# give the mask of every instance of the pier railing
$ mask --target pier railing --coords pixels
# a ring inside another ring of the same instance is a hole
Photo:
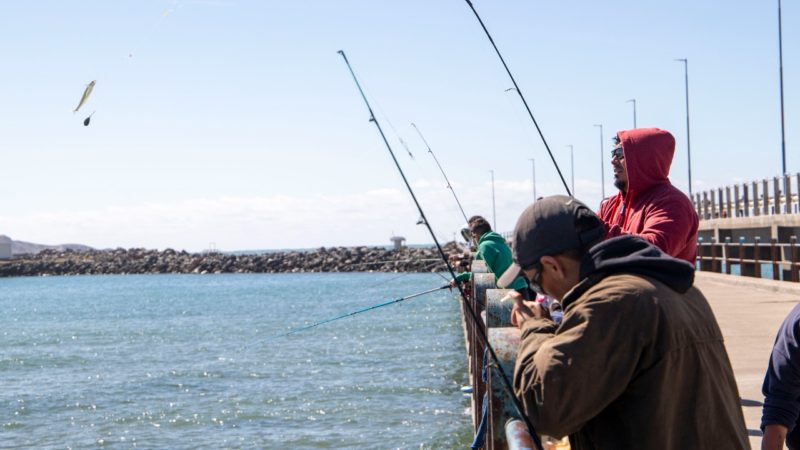
[[[732,242],[730,238],[726,238],[724,242],[718,242],[713,238],[708,242],[699,241],[697,249],[697,264],[698,270],[737,275],[795,282],[800,282],[800,249],[797,244],[797,236],[791,236],[789,243],[780,243],[774,238],[767,242],[763,242],[756,236],[753,242],[746,242],[743,237],[737,242]]]
[[[700,220],[704,220],[734,217],[747,217],[789,214],[800,214],[800,173],[795,174],[788,174],[770,179],[756,180],[708,190],[695,193],[692,200]]]
[[[512,376],[521,334],[520,330],[510,324],[512,301],[505,297],[509,290],[495,289],[495,278],[493,274],[487,273],[484,261],[473,261],[471,270],[473,274],[468,302],[481,317],[480,323],[476,323],[468,317],[462,306],[462,312],[468,358],[468,367],[471,386],[471,407],[474,431],[478,435],[483,421],[484,425],[482,449],[489,450],[533,448],[533,442],[524,424],[519,418],[513,402],[503,385],[498,368],[485,352],[485,346],[478,334],[477,327],[481,327],[485,333],[507,375]]]
[[[533,448],[531,437],[519,416],[508,393],[504,388],[497,365],[490,361],[479,333],[478,326],[483,330],[498,357],[499,363],[510,377],[513,372],[522,332],[510,323],[513,301],[506,297],[508,290],[495,289],[495,276],[487,272],[484,261],[473,261],[471,285],[468,301],[481,320],[476,323],[468,316],[462,304],[462,313],[468,359],[468,367],[471,390],[471,408],[475,433],[483,428],[484,438],[480,447],[485,450]],[[748,243],[744,237],[733,243],[729,236],[722,242],[699,239],[697,262],[698,270],[753,277],[769,278],[800,283],[800,250],[796,236],[792,235],[787,243],[779,243],[775,238],[763,243],[759,236]]]

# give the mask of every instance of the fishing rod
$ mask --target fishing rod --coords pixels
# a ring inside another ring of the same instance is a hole
[[[418,128],[415,123],[412,122],[411,124],[415,129],[426,146],[429,152],[433,157],[445,180],[447,184],[447,188],[450,189],[466,223],[468,219],[459,200],[458,199],[451,184],[438,160],[424,137],[421,132]]]
[[[345,264],[348,266],[356,266],[373,265],[377,265],[390,263],[413,262],[421,262],[436,261],[440,260],[437,258],[421,258],[415,259],[411,259],[391,260],[385,260],[370,262],[361,263]]]
[[[508,376],[503,368],[495,351],[489,342],[485,329],[481,326],[479,317],[468,300],[461,284],[456,282],[455,285],[458,290],[465,308],[469,313],[476,326],[475,327],[499,374],[503,385],[512,400],[519,415],[525,423],[537,450],[542,450],[541,442],[530,419],[524,413],[519,400],[516,396]],[[446,265],[452,279],[456,281],[456,274],[425,215],[423,210],[396,157],[379,123],[375,117],[371,107],[351,66],[344,52],[340,49],[338,52],[342,57],[350,72],[369,113],[369,121],[374,123],[412,198],[433,240],[442,259]]]
[[[472,3],[471,0],[465,0],[476,17],[497,54],[501,61],[513,84],[515,89],[522,101],[551,159],[556,169],[568,196],[573,196],[568,185],[540,128],[524,96],[499,50],[489,32]]]
[[[335,317],[314,323],[310,325],[293,329],[288,332],[275,336],[276,337],[281,337],[307,330],[321,325],[360,314],[365,312],[401,302],[410,299],[414,298],[447,288],[450,288],[449,282],[448,284],[421,292],[385,302]]]

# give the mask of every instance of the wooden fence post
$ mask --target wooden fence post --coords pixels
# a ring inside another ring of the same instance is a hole
[[[754,240],[754,253],[753,251],[754,257],[754,276],[757,278],[761,278],[761,265],[759,256],[760,246],[760,237],[756,236]]]
[[[725,273],[729,275],[731,274],[731,265],[730,261],[731,257],[730,252],[730,246],[731,238],[726,236],[724,247],[724,255]]]
[[[779,260],[780,262],[780,247],[777,246],[777,238],[771,238],[771,245],[770,254],[772,262],[773,276],[773,280],[780,280],[781,278]]]
[[[755,180],[752,183],[753,212],[753,216],[760,216],[760,209],[758,189],[758,184]]]
[[[744,216],[747,217],[750,215],[750,205],[749,192],[749,188],[747,183],[742,184],[743,194],[743,204]]]
[[[762,183],[763,187],[763,195],[764,199],[763,206],[763,215],[770,215],[770,207],[769,188],[769,184],[768,179],[763,179]]]
[[[793,235],[790,239],[790,277],[791,281],[796,282],[800,282],[800,266],[798,262],[797,237]]]

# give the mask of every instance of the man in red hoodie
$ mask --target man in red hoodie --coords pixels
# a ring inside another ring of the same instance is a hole
[[[607,238],[628,234],[638,235],[656,246],[669,255],[695,264],[698,216],[691,202],[685,194],[671,184],[668,177],[675,149],[675,139],[669,132],[655,128],[643,128],[617,132],[618,144],[612,152],[612,164],[614,171],[614,184],[621,192],[602,201],[598,215],[606,224],[608,231]]]

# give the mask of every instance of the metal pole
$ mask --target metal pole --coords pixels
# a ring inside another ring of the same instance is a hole
[[[603,124],[595,124],[594,127],[599,127],[600,131],[600,154],[601,176],[601,185],[602,199],[605,199],[605,193],[604,189],[605,185],[604,178],[604,172],[605,168],[603,163],[604,161],[603,138]]]
[[[786,159],[784,113],[784,101],[783,78],[782,51],[782,30],[781,7],[781,0],[778,0],[778,15],[779,47],[779,68],[780,90],[781,125],[781,135],[782,157],[782,174],[787,174]]]
[[[535,165],[535,159],[532,158],[528,160],[530,160],[532,164],[532,175],[533,195],[533,201],[535,202],[537,198],[536,190],[536,186]]]
[[[689,196],[692,197],[692,187],[691,164],[690,137],[690,127],[689,104],[689,94],[688,71],[688,59],[685,58],[681,59],[676,59],[675,61],[683,62],[685,67],[685,88],[686,110],[686,118],[687,140],[687,154],[688,176],[688,188]]]
[[[494,171],[492,170],[488,170],[491,174],[492,197],[493,222],[493,230],[497,230],[496,218],[495,197],[494,173]]]
[[[575,196],[574,179],[574,148],[572,144],[570,144],[566,146],[570,148],[571,166],[571,188],[573,196]]]
[[[637,124],[636,105],[636,99],[631,99],[626,101],[629,103],[632,103],[633,105],[633,127],[634,129],[637,128]]]

